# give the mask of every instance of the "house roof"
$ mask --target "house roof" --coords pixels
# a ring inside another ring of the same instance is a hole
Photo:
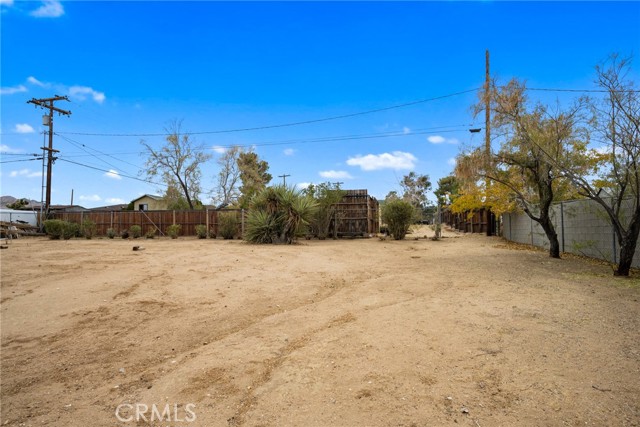
[[[96,211],[118,211],[123,210],[129,205],[125,204],[119,204],[115,205],[104,206],[92,208],[89,210]]]
[[[150,198],[157,201],[162,200],[162,196],[147,194],[145,194],[131,201],[134,203],[139,200],[146,197]]]

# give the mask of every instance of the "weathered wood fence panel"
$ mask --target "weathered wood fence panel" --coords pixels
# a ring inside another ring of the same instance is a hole
[[[379,231],[379,204],[377,200],[368,194],[367,190],[347,190],[347,194],[343,198],[341,202],[336,205],[336,217],[332,222],[330,228],[330,234],[333,234],[336,221],[337,221],[337,236],[366,236],[370,234],[377,234]]]
[[[224,212],[233,212],[237,217],[238,227],[237,236],[242,235],[247,212],[239,209],[225,209],[223,210],[144,211],[98,211],[62,212],[52,213],[49,218],[63,220],[82,224],[87,218],[96,223],[96,235],[106,235],[108,229],[113,229],[117,233],[128,230],[134,225],[140,226],[144,235],[150,230],[155,230],[157,235],[166,234],[167,227],[173,224],[181,224],[180,236],[196,236],[196,226],[201,224],[206,226],[210,233],[214,235],[220,235],[219,213]],[[367,190],[348,190],[341,202],[337,204],[336,213],[330,227],[330,235],[334,235],[334,228],[337,222],[336,236],[366,236],[379,233],[379,204],[376,199],[368,195]]]
[[[443,222],[458,231],[473,233],[486,233],[489,226],[495,232],[495,215],[488,210],[484,209],[481,209],[470,213],[454,213],[448,210],[443,211]]]
[[[209,231],[215,235],[219,235],[219,225],[218,216],[220,212],[234,212],[238,218],[239,229],[237,234],[240,235],[243,221],[243,210],[230,210],[208,210],[186,211],[89,211],[52,213],[49,219],[57,219],[82,224],[87,218],[96,223],[96,235],[106,235],[109,228],[114,229],[118,235],[121,231],[128,230],[134,225],[140,226],[143,234],[150,230],[155,230],[157,235],[166,234],[167,227],[173,224],[181,224],[180,236],[196,236],[196,226],[201,224],[207,226]]]

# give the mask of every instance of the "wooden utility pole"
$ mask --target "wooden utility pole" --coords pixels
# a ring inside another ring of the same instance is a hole
[[[485,84],[484,90],[485,90],[485,147],[486,163],[487,169],[491,163],[491,150],[490,127],[490,101],[491,97],[490,90],[491,89],[490,82],[490,55],[489,50],[486,50],[485,59],[486,59]],[[492,214],[487,204],[485,209],[487,230],[486,228],[486,236],[492,236]],[[488,177],[485,181],[485,204],[488,200],[489,189],[490,183]]]
[[[71,115],[70,111],[65,110],[55,107],[54,102],[62,100],[69,101],[68,97],[55,95],[53,98],[37,99],[33,98],[26,103],[31,103],[42,108],[49,110],[48,123],[42,123],[49,126],[49,140],[48,147],[44,147],[42,148],[48,152],[47,161],[47,174],[46,197],[46,211],[48,214],[51,204],[51,192],[52,170],[52,166],[55,159],[52,154],[59,151],[53,149],[53,111],[57,112],[62,115]]]
[[[288,174],[285,174],[277,176],[283,178],[283,185],[286,186],[286,177],[292,176]]]

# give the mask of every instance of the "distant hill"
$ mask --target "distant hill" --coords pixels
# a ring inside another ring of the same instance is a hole
[[[12,196],[0,196],[0,208],[6,208],[8,204],[9,205],[13,203],[18,199]],[[29,200],[29,207],[40,207],[40,201],[33,200]]]

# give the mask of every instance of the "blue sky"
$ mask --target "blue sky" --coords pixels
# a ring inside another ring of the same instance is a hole
[[[483,144],[483,134],[469,134],[469,127],[483,127],[483,118],[474,119],[470,109],[484,80],[485,49],[491,50],[491,74],[505,81],[512,77],[524,78],[531,88],[594,89],[594,66],[613,52],[635,56],[635,75],[640,59],[640,3],[636,2],[234,2],[129,2],[0,0],[1,14],[0,116],[1,194],[41,200],[41,161],[23,161],[23,154],[39,153],[43,142],[42,111],[26,101],[66,94],[71,102],[59,101],[56,106],[73,111],[70,117],[55,116],[54,148],[61,150],[53,171],[52,203],[67,204],[74,189],[74,203],[89,207],[128,202],[144,193],[161,193],[160,187],[123,176],[139,177],[145,160],[140,139],[160,148],[163,136],[135,136],[142,134],[160,134],[171,119],[183,119],[183,128],[194,133],[196,141],[215,158],[203,168],[202,186],[207,191],[215,187],[216,160],[222,148],[236,144],[254,148],[269,163],[271,175],[291,174],[286,183],[344,182],[343,188],[366,189],[378,199],[399,188],[398,181],[411,170],[430,176],[435,189],[437,180],[453,171],[453,160],[462,148]],[[314,123],[249,131],[215,132],[294,123],[353,114],[420,101],[413,105]],[[576,95],[563,92],[532,92],[530,97],[546,102],[568,102]]]

